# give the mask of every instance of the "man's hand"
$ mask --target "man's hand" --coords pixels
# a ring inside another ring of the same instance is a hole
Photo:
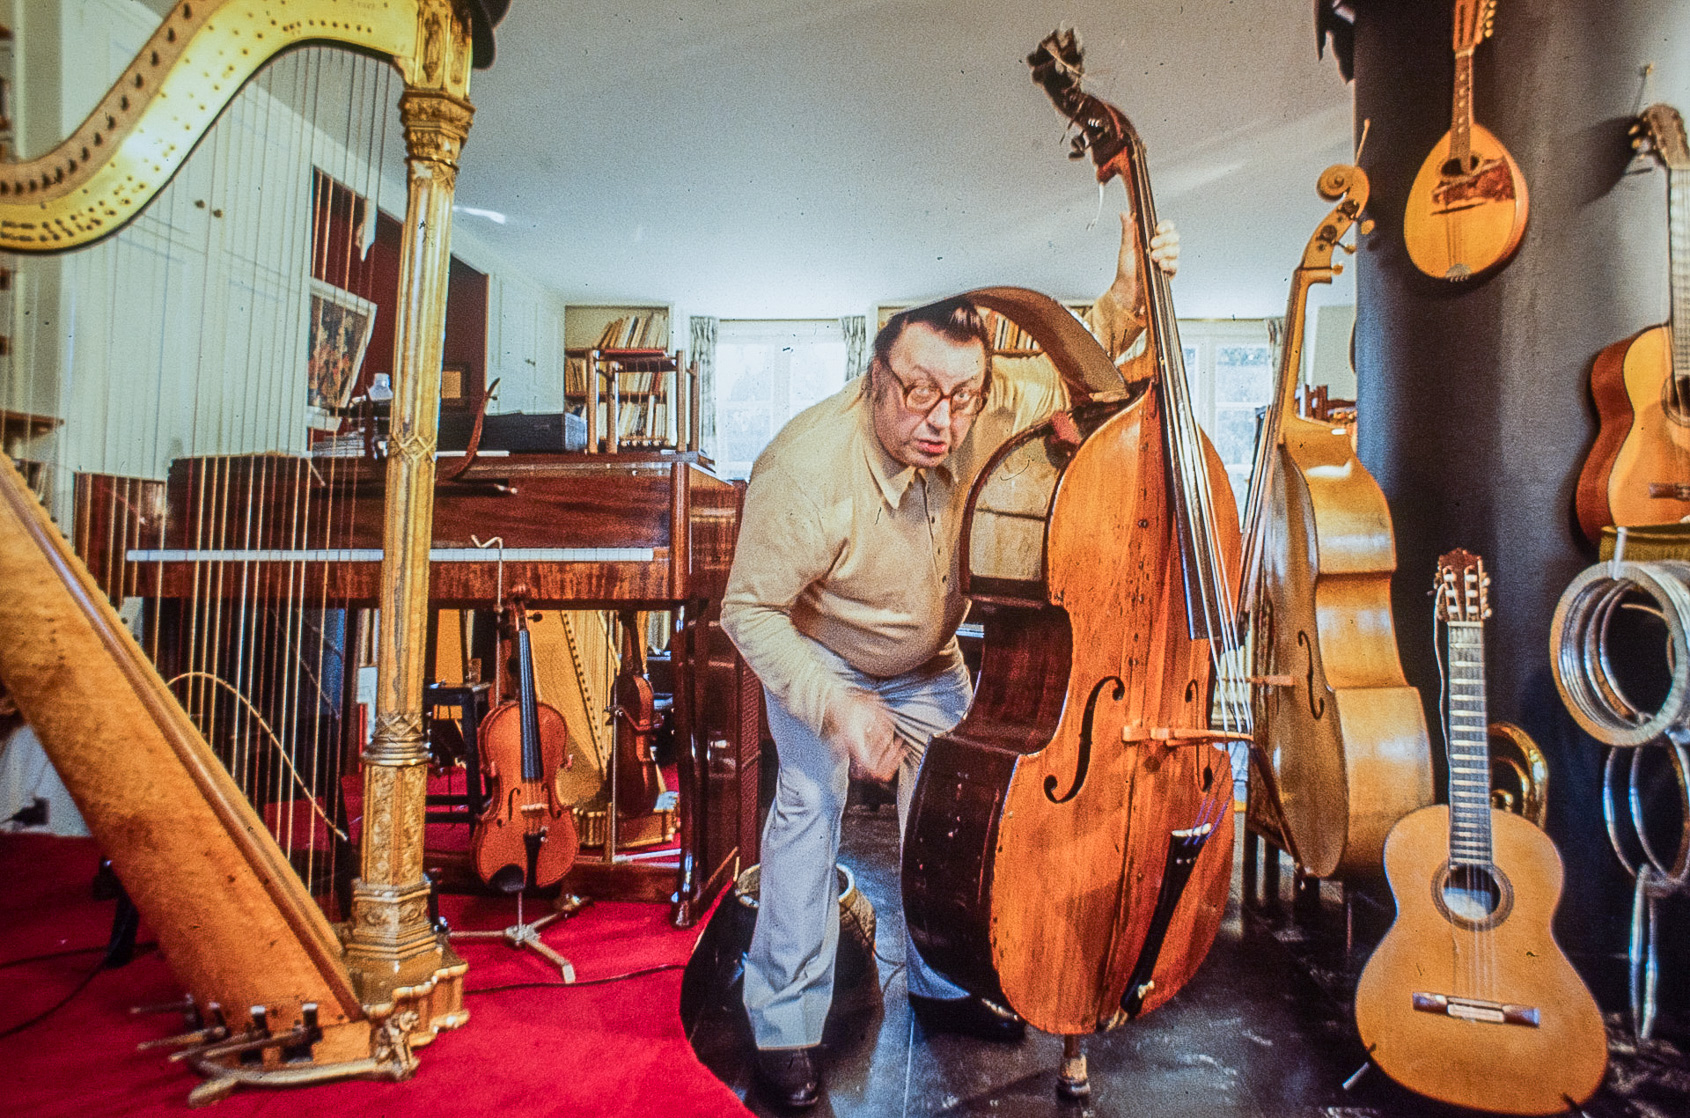
[[[1130,211],[1120,213],[1122,229],[1117,265],[1116,284],[1136,295],[1138,250],[1135,217]],[[1160,221],[1150,242],[1151,258],[1165,274],[1171,277],[1177,274],[1180,249],[1179,235],[1172,221]]]
[[[1120,214],[1122,228],[1116,275],[1107,294],[1119,307],[1131,309],[1142,307],[1142,294],[1138,282],[1138,252],[1136,219],[1132,213],[1124,212]],[[1177,273],[1180,249],[1179,235],[1172,222],[1162,220],[1150,242],[1151,258],[1165,275],[1172,277]]]
[[[1179,234],[1171,221],[1160,221],[1150,242],[1150,257],[1167,276],[1172,277],[1177,274],[1180,248]],[[1128,226],[1124,231],[1124,236],[1132,228]]]
[[[855,770],[875,780],[887,781],[896,773],[903,759],[904,746],[896,734],[892,715],[879,697],[869,692],[853,689],[830,706],[825,729],[827,739],[847,754]]]

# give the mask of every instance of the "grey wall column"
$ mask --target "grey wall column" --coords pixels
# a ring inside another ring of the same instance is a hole
[[[1440,725],[1429,590],[1437,555],[1458,545],[1482,554],[1492,574],[1496,615],[1488,630],[1490,716],[1523,725],[1546,752],[1552,776],[1549,828],[1569,871],[1556,934],[1590,977],[1597,957],[1625,950],[1631,883],[1609,850],[1600,809],[1601,748],[1578,731],[1560,704],[1549,667],[1550,621],[1561,591],[1596,555],[1576,529],[1572,505],[1576,479],[1596,428],[1587,375],[1598,350],[1666,318],[1665,175],[1658,165],[1633,162],[1626,129],[1642,104],[1641,65],[1658,65],[1648,97],[1690,109],[1690,6],[1679,0],[1634,0],[1611,6],[1575,0],[1501,0],[1493,36],[1475,56],[1475,119],[1495,133],[1523,168],[1531,199],[1526,237],[1513,260],[1491,275],[1461,284],[1431,279],[1413,269],[1402,240],[1404,208],[1415,171],[1450,123],[1453,65],[1449,0],[1357,0],[1355,61],[1356,123],[1372,119],[1362,163],[1371,179],[1375,229],[1359,257],[1356,352],[1362,459],[1387,493],[1395,522],[1399,562],[1394,598],[1405,670],[1426,699],[1430,724]],[[1681,991],[1690,949],[1681,935],[1668,962]]]

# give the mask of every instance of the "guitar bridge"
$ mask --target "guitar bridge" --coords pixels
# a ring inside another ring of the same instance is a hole
[[[1413,1010],[1483,1023],[1513,1025],[1537,1028],[1540,1024],[1540,1010],[1535,1007],[1415,991],[1412,996]]]
[[[1658,482],[1648,484],[1648,494],[1650,498],[1684,500],[1690,500],[1690,484],[1684,483],[1665,483]]]

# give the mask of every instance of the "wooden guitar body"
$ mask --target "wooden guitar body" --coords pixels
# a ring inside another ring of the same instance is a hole
[[[1606,347],[1592,364],[1591,389],[1600,422],[1597,437],[1579,477],[1575,503],[1581,528],[1594,543],[1599,541],[1603,527],[1671,523],[1690,516],[1690,281],[1690,147],[1680,112],[1659,102],[1646,108],[1631,129],[1634,148],[1651,151],[1665,164],[1668,182],[1668,248],[1671,310],[1668,322]]]
[[[1523,237],[1528,211],[1527,186],[1518,165],[1496,137],[1478,123],[1470,124],[1470,154],[1465,160],[1452,160],[1452,133],[1446,133],[1424,161],[1412,185],[1404,217],[1404,237],[1411,260],[1420,271],[1435,278],[1463,280],[1489,270],[1511,257]]]
[[[1534,1115],[1561,1113],[1589,1098],[1601,1084],[1606,1065],[1606,1036],[1599,1008],[1552,937],[1551,920],[1560,895],[1563,873],[1558,853],[1546,835],[1521,816],[1492,810],[1491,825],[1501,898],[1495,913],[1475,925],[1452,918],[1439,890],[1449,868],[1449,808],[1435,805],[1406,816],[1391,833],[1385,848],[1386,872],[1398,909],[1396,920],[1362,973],[1354,999],[1358,1029],[1373,1062],[1396,1081],[1428,1097],[1461,1106],[1502,1113]],[[1464,999],[1452,1014],[1426,1002],[1437,997]]]
[[[1600,541],[1602,528],[1608,525],[1630,526],[1676,522],[1690,515],[1690,415],[1683,406],[1690,403],[1690,389],[1679,388],[1688,397],[1680,402],[1675,391],[1669,327],[1662,324],[1604,348],[1593,363],[1590,388],[1598,411],[1599,431],[1579,478],[1575,502],[1581,528],[1592,541]]]
[[[929,744],[906,835],[903,879],[906,919],[924,959],[976,993],[1002,999],[1037,1029],[1066,1035],[1093,1032],[1124,1019],[1121,1000],[1143,948],[1174,830],[1191,824],[1204,792],[1232,778],[1226,755],[1208,740],[1154,741],[1152,727],[1206,727],[1210,691],[1207,643],[1189,640],[1168,496],[1157,393],[1153,390],[1126,404],[1092,404],[1073,413],[1084,440],[1076,450],[1064,445],[1049,422],[1014,438],[996,454],[976,485],[963,535],[969,590],[986,630],[980,682],[964,722]],[[1229,804],[1203,848],[1160,951],[1146,1010],[1172,996],[1201,962],[1218,928],[1230,881],[1233,823]],[[1217,505],[1230,499],[1223,471],[1209,449]],[[1235,564],[1238,541],[1234,527],[1228,548]]]
[[[1281,819],[1302,869],[1317,877],[1378,877],[1385,837],[1399,818],[1433,801],[1430,743],[1419,693],[1405,681],[1399,658],[1391,604],[1391,582],[1396,566],[1392,521],[1383,493],[1353,452],[1347,432],[1288,413],[1280,418],[1283,442],[1272,478],[1263,555],[1261,604],[1256,617],[1255,676],[1288,679],[1290,683],[1257,689],[1255,731],[1263,747],[1256,756],[1272,765]]]

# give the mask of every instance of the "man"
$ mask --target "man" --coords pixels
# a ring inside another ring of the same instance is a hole
[[[745,969],[744,998],[757,1046],[756,1071],[765,1091],[790,1108],[809,1106],[820,1098],[816,1051],[831,999],[838,921],[835,864],[850,773],[883,781],[898,773],[899,823],[904,826],[926,743],[962,720],[972,687],[954,637],[967,605],[957,588],[956,552],[962,513],[975,475],[1006,437],[1067,405],[1061,383],[1048,360],[1008,362],[994,379],[985,322],[972,303],[951,299],[896,315],[876,337],[868,376],[793,418],[759,457],[753,470],[722,613],[723,627],[762,681],[779,762],[777,789],[763,836],[758,918]],[[1013,1042],[1025,1031],[1019,1017],[968,993],[930,969],[905,938],[907,985],[912,1008],[926,1029]],[[1133,225],[1125,214],[1116,281],[1092,310],[1093,324],[1111,350],[1124,351],[1143,330]],[[1152,257],[1170,276],[1177,268],[1178,235],[1164,222],[1152,242]]]

